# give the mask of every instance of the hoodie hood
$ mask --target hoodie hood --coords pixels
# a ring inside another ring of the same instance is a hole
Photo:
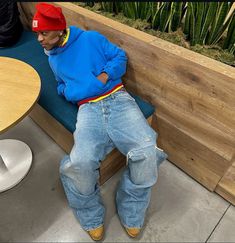
[[[72,43],[78,39],[80,35],[85,31],[79,28],[74,26],[71,26],[69,27],[70,31],[69,37],[67,43],[62,47],[56,47],[50,50],[48,50],[44,49],[45,54],[49,56],[51,55],[55,55],[60,53],[66,50]]]

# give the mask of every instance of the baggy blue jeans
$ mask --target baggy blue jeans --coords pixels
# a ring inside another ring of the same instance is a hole
[[[167,156],[163,151],[157,148],[156,144],[157,134],[149,125],[135,101],[126,91],[117,91],[99,102],[93,103],[87,103],[80,106],[77,117],[76,129],[74,133],[74,145],[71,151],[70,155],[66,155],[61,162],[60,169],[61,180],[70,206],[73,210],[83,229],[88,230],[95,229],[103,224],[105,209],[100,194],[98,183],[100,163],[111,150],[115,147],[123,154],[127,157],[127,166],[121,179],[117,190],[116,199],[116,204],[117,210],[121,223],[126,227],[142,228],[146,211],[149,204],[151,193],[151,187],[157,182],[158,166]]]

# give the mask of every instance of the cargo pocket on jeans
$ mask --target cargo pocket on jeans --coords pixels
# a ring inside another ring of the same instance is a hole
[[[129,161],[129,163],[130,177],[132,182],[137,185],[148,187],[152,186],[156,181],[157,179],[157,175],[156,156],[154,146],[155,145],[147,145],[149,146],[139,147],[141,148],[131,150],[127,155],[127,161]]]

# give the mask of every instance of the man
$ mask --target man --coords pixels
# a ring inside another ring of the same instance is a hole
[[[61,8],[45,3],[35,5],[37,10],[33,18],[32,27],[33,31],[37,32],[39,41],[49,58],[49,62],[58,83],[58,94],[63,96],[69,101],[79,106],[76,128],[74,135],[74,145],[70,154],[61,161],[60,171],[62,183],[70,206],[73,210],[81,225],[89,234],[94,241],[102,239],[104,231],[104,217],[105,209],[100,196],[98,182],[100,162],[115,146],[127,157],[128,166],[121,179],[116,196],[117,211],[121,222],[129,236],[135,237],[139,234],[144,222],[145,213],[150,201],[151,187],[157,182],[157,165],[166,158],[166,154],[156,146],[156,133],[148,124],[134,99],[124,89],[121,78],[125,74],[127,58],[125,52],[120,48],[108,41],[106,37],[95,31],[85,31],[73,26],[66,29],[66,22]]]

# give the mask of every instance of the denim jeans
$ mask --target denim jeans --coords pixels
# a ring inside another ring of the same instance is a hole
[[[135,101],[126,91],[119,91],[96,103],[87,103],[80,106],[77,117],[76,129],[74,133],[74,145],[71,151],[70,155],[66,155],[61,162],[60,170],[61,180],[70,206],[73,210],[82,227],[86,230],[97,228],[103,224],[105,209],[101,199],[99,186],[98,184],[100,163],[111,150],[115,147],[123,154],[127,156],[127,166],[123,174],[118,187],[116,197],[116,205],[118,214],[122,224],[126,227],[135,227],[140,228],[143,226],[146,210],[149,204],[151,193],[151,187],[157,182],[158,168],[159,164],[168,156],[156,146],[157,134],[149,125]]]

